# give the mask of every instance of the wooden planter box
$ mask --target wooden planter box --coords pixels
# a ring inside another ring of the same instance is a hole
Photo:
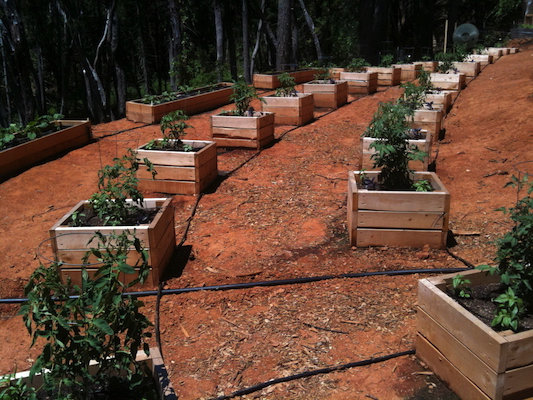
[[[446,294],[446,287],[450,287],[453,277],[458,274],[449,274],[441,276],[420,280],[418,287],[418,306],[417,315],[418,333],[416,341],[416,354],[425,363],[463,399],[478,400],[526,399],[533,397],[533,330],[517,333],[510,331],[496,332]],[[471,280],[473,286],[499,281],[498,276],[491,276],[482,271],[473,270],[460,273]]]
[[[503,56],[503,52],[502,48],[496,48],[492,47],[494,48],[487,48],[480,50],[474,50],[473,53],[476,54],[485,54],[492,55],[493,57],[493,63]]]
[[[438,67],[438,61],[419,61],[421,62],[416,62],[422,64],[422,69],[428,72],[436,72]]]
[[[419,150],[427,153],[429,155],[422,161],[410,161],[409,168],[415,171],[428,171],[429,160],[431,153],[431,139],[429,134],[427,131],[425,139],[409,140],[409,144],[417,146]],[[361,155],[359,169],[367,171],[374,170],[372,156],[375,152],[375,149],[369,146],[378,139],[362,136],[361,139],[361,146],[362,150]]]
[[[378,72],[340,72],[340,79],[346,81],[348,85],[348,94],[369,94],[377,92],[378,82]]]
[[[409,128],[416,128],[428,131],[429,135],[429,140],[431,144],[436,140],[438,140],[439,135],[442,128],[442,122],[444,114],[442,110],[437,109],[435,110],[415,110],[414,116],[412,118],[409,122]]]
[[[219,83],[220,89],[186,97],[172,101],[154,105],[146,104],[142,103],[140,99],[126,102],[126,119],[136,122],[141,122],[149,124],[159,123],[162,117],[167,114],[176,110],[182,110],[186,115],[191,115],[214,109],[230,103],[230,97],[233,92],[232,83]],[[202,90],[207,88],[200,88],[196,90]]]
[[[51,245],[56,261],[63,263],[59,266],[61,278],[65,280],[68,275],[74,284],[81,285],[82,259],[89,248],[87,244],[97,231],[103,234],[120,234],[127,230],[131,231],[135,230],[136,237],[142,242],[143,246],[149,253],[150,274],[144,285],[154,286],[158,284],[166,266],[172,256],[175,246],[174,217],[173,210],[170,206],[171,198],[153,198],[144,200],[144,208],[160,208],[151,223],[134,226],[93,226],[71,227],[65,225],[75,211],[83,212],[91,207],[88,201],[81,201],[56,223],[50,230]],[[98,268],[97,261],[92,257],[88,261],[93,265],[85,266],[90,275],[94,274]],[[136,278],[136,274],[124,275],[124,281],[127,283]],[[93,241],[90,245],[95,247],[97,243]],[[137,256],[135,251],[135,261]]]
[[[163,400],[176,400],[178,399],[169,378],[168,373],[161,354],[159,348],[155,347],[150,349],[150,354],[148,357],[143,350],[137,353],[136,360],[142,366],[146,366],[151,372],[155,387],[158,393],[158,399]],[[14,381],[21,379],[23,383],[30,387],[39,387],[43,385],[43,380],[40,374],[36,374],[33,379],[33,381],[30,381],[29,374],[30,371],[24,371],[15,374]],[[92,368],[92,361],[89,368]]]
[[[485,54],[472,54],[467,56],[467,62],[470,61],[480,62],[480,68],[481,70],[487,66],[487,65],[492,64],[494,60],[492,55]]]
[[[347,69],[345,68],[330,68],[329,71],[329,76],[333,79],[338,80],[342,79],[339,75],[343,72],[347,72]]]
[[[335,83],[327,83],[327,81],[313,81],[308,83],[304,83],[302,90],[305,93],[313,93],[315,107],[333,108],[337,108],[343,105],[347,102],[348,88],[348,83],[345,81],[338,81]]]
[[[429,192],[401,191],[384,191],[360,189],[356,186],[361,178],[361,171],[349,171],[348,184],[348,193],[347,216],[350,244],[357,247],[380,246],[405,247],[422,247],[427,245],[431,248],[446,249],[450,202],[450,195],[434,172],[413,172],[414,179],[429,179],[435,191]],[[378,178],[380,171],[364,172],[368,178]]]
[[[444,90],[451,90],[460,91],[466,87],[466,75],[461,73],[454,74],[438,73],[431,73],[430,78],[431,82],[434,86],[436,88]]]
[[[67,151],[83,146],[89,143],[93,140],[90,120],[56,120],[55,124],[62,127],[62,129],[53,133],[4,150],[0,151],[0,181],[4,180],[38,163]]]
[[[401,74],[401,69],[393,67],[367,67],[366,70],[368,72],[378,72],[378,86],[395,86],[400,84]]]
[[[217,115],[211,116],[211,137],[216,142],[218,147],[240,147],[260,149],[274,140],[275,122],[275,118],[273,113],[260,113],[256,112],[253,116],[239,116]]]
[[[400,81],[402,83],[410,82],[416,80],[419,76],[422,69],[422,63],[416,62],[417,63],[403,64],[393,64],[392,66],[401,70]]]
[[[468,62],[455,62],[453,63],[454,67],[459,73],[463,73],[469,78],[477,77],[481,70],[481,66],[480,62],[475,61],[472,61]]]
[[[199,195],[218,175],[216,142],[211,141],[189,140],[183,140],[184,144],[191,146],[194,151],[147,150],[143,148],[146,144],[136,149],[138,159],[142,160],[147,157],[152,163],[157,173],[154,179],[141,160],[137,176],[139,180],[139,190],[175,194]]]
[[[447,92],[440,92],[434,93],[426,94],[425,99],[426,102],[432,102],[433,108],[443,110],[443,116],[448,113],[452,106],[452,98],[451,93]]]
[[[262,104],[262,111],[267,112],[274,113],[275,124],[282,125],[294,125],[299,126],[304,125],[314,119],[314,95],[311,93],[297,93],[296,96],[288,97],[264,96]]]
[[[256,88],[267,89],[276,89],[280,87],[279,76],[284,72],[273,72],[275,73],[263,74],[253,74],[253,84]],[[315,79],[315,75],[320,74],[324,72],[324,70],[318,69],[305,69],[307,70],[290,71],[286,71],[291,76],[295,79],[295,83],[298,84],[307,82],[311,81]]]

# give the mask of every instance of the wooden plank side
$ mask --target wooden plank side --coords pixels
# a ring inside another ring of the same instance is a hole
[[[357,184],[354,173],[353,171],[349,171],[348,178],[348,186],[347,209],[347,222],[349,237],[350,245],[354,246],[356,245],[358,217],[357,208],[356,206],[358,202],[357,199]]]
[[[506,340],[508,341],[507,364],[508,369],[520,367],[533,364],[533,330],[530,330],[506,336]]]
[[[420,308],[417,311],[417,322],[418,332],[441,353],[446,357],[449,362],[491,398],[501,398],[503,394],[503,376],[499,377],[497,372],[475,355],[471,350],[466,347],[444,327],[438,323]]]
[[[360,190],[359,197],[358,210],[365,210],[401,211],[426,212],[445,212],[446,201],[446,197],[444,193],[436,192],[409,192],[387,191],[372,191]]]
[[[502,374],[505,370],[505,356],[507,349],[507,341],[475,317],[433,285],[427,279],[419,280],[418,287],[418,306],[438,323],[442,326],[445,326],[449,333],[456,338],[475,354],[486,364],[495,371]]]
[[[356,244],[359,247],[388,246],[393,247],[412,247],[421,248],[427,245],[432,249],[442,249],[442,238],[443,232],[435,230],[418,230],[396,229],[385,229],[357,228],[357,237]]]
[[[421,336],[417,334],[415,343],[416,349],[416,356],[420,359],[433,371],[457,394],[463,399],[467,400],[492,400],[459,371],[436,349],[425,339]]]
[[[533,365],[529,365],[523,367],[511,370],[504,374],[503,393],[504,398],[525,399],[533,399],[533,385],[532,381],[533,373]]]
[[[364,211],[358,210],[358,228],[384,228],[411,229],[442,230],[444,223],[444,217],[443,213],[428,213],[396,212],[372,211]]]

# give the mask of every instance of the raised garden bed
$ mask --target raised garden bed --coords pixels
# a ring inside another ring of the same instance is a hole
[[[450,92],[441,91],[443,92],[428,93],[425,97],[425,101],[432,104],[433,108],[442,110],[444,115],[448,113],[452,106],[452,96]]]
[[[264,112],[254,112],[252,116],[215,115],[211,116],[211,137],[216,142],[218,147],[241,147],[259,149],[274,141],[275,121],[274,113]]]
[[[151,222],[134,226],[68,226],[74,213],[87,213],[91,208],[88,201],[81,201],[59,220],[50,230],[51,245],[56,261],[61,262],[59,267],[62,280],[71,277],[73,284],[81,284],[82,260],[88,248],[87,244],[97,231],[103,234],[120,234],[127,230],[131,232],[135,230],[135,234],[149,254],[149,260],[150,274],[144,285],[154,286],[158,284],[173,253],[175,246],[174,217],[173,210],[170,206],[171,198],[152,198],[144,200],[144,209],[159,209]],[[90,265],[85,267],[90,275],[94,274],[98,268],[97,260],[89,259]],[[123,277],[128,282],[136,278],[138,274],[128,274]]]
[[[401,69],[393,67],[366,67],[366,72],[378,72],[378,86],[395,86],[400,84],[401,73]]]
[[[472,61],[479,62],[480,64],[480,68],[481,70],[487,66],[488,65],[493,63],[493,56],[488,54],[472,54],[467,56],[466,61]]]
[[[267,112],[274,113],[275,124],[282,125],[294,125],[299,126],[304,125],[314,119],[314,95],[311,93],[296,93],[295,96],[279,96],[267,96],[263,97],[264,102],[262,102],[262,111]]]
[[[427,131],[421,131],[426,136],[422,139],[413,139],[409,140],[409,145],[416,145],[418,149],[428,154],[423,161],[410,161],[409,168],[415,171],[428,171],[429,160],[431,153],[431,137]],[[378,139],[362,136],[361,139],[361,155],[359,169],[367,171],[373,170],[373,161],[371,157],[375,152],[375,150],[369,146]]]
[[[253,86],[257,88],[266,89],[278,89],[281,85],[278,78],[284,72],[275,72],[271,73],[253,74]],[[287,71],[291,77],[295,78],[295,83],[298,84],[308,82],[313,80],[317,74],[321,74],[325,71],[318,69],[304,69],[306,70]]]
[[[432,144],[436,140],[438,140],[439,135],[442,128],[442,123],[444,114],[443,110],[436,109],[432,110],[421,109],[419,110],[415,110],[413,117],[409,117],[409,127],[412,128],[421,129],[427,131],[429,135],[428,141]]]
[[[185,151],[145,149],[146,144],[136,149],[137,157],[141,160],[147,158],[153,165],[157,173],[154,178],[145,166],[141,161],[137,174],[139,181],[139,189],[145,191],[175,194],[198,195],[218,176],[216,143],[212,141],[190,140],[182,140],[183,144],[190,147],[192,151]]]
[[[400,82],[403,83],[410,82],[416,80],[420,74],[422,67],[422,62],[414,62],[416,63],[402,64],[393,64],[392,66],[401,69]]]
[[[378,72],[340,72],[340,79],[346,81],[348,85],[348,94],[369,94],[377,92],[378,82]]]
[[[90,120],[57,120],[54,123],[63,129],[46,135],[0,151],[0,180],[4,180],[22,171],[47,159],[58,155],[69,150],[83,146],[89,143],[93,140]]]
[[[438,61],[420,61],[416,63],[420,63],[422,65],[422,69],[428,72],[436,72],[438,67]]]
[[[431,73],[430,78],[431,82],[435,88],[443,90],[451,90],[460,91],[466,87],[466,75],[462,73],[455,73],[451,74],[443,73]]]
[[[313,93],[315,107],[332,108],[338,108],[347,103],[348,87],[348,83],[345,81],[335,81],[331,84],[326,80],[317,80],[302,84],[302,91],[305,93]]]
[[[480,62],[476,61],[471,61],[467,62],[453,62],[453,65],[456,70],[460,73],[464,73],[465,74],[467,78],[473,78],[478,76],[481,70],[481,66]]]
[[[405,247],[423,247],[427,244],[430,248],[445,249],[447,240],[450,200],[450,195],[435,173],[431,172],[413,172],[414,180],[423,179],[429,180],[434,190],[430,192],[402,191],[387,191],[362,189],[357,186],[361,183],[362,171],[349,171],[348,182],[348,213],[347,217],[350,245],[359,247],[380,246]],[[380,171],[364,171],[365,177],[377,179]]]
[[[515,333],[511,331],[496,332],[446,294],[456,273],[420,280],[418,287],[418,303],[417,316],[418,334],[416,340],[416,354],[438,377],[444,381],[463,399],[490,399],[494,400],[531,398],[533,393],[533,330]],[[472,282],[472,286],[498,282],[500,277],[488,275],[484,271],[473,270],[460,273]]]
[[[181,110],[188,115],[192,115],[217,108],[230,103],[230,97],[233,92],[232,83],[220,83],[212,87],[205,87],[196,89],[189,93],[183,93],[181,98],[157,104],[145,104],[142,99],[139,99],[126,102],[126,118],[131,121],[151,124],[159,122],[164,115],[176,110]]]

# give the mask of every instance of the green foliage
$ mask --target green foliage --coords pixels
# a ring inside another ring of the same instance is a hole
[[[430,181],[428,180],[422,179],[424,180],[420,180],[413,182],[413,188],[418,192],[428,192],[433,191],[433,188]]]
[[[422,160],[427,154],[419,150],[417,146],[409,144],[408,125],[407,117],[412,116],[414,112],[401,103],[381,103],[364,135],[378,139],[369,146],[375,149],[375,153],[372,155],[373,167],[381,169],[380,177],[384,190],[409,190],[412,188],[411,171],[408,165],[410,160]]]
[[[281,86],[277,90],[276,88],[275,96],[282,97],[291,97],[296,96],[295,85],[295,79],[287,72],[283,72],[278,78]]]
[[[357,72],[364,71],[365,67],[369,66],[369,62],[368,64],[365,59],[361,58],[353,58],[347,66],[347,69],[351,72]]]
[[[184,130],[193,127],[185,122],[190,118],[181,110],[177,110],[163,116],[160,122],[160,129],[163,135],[162,140],[151,140],[144,148],[149,150],[158,149],[171,149],[183,151],[190,151],[192,150],[191,146],[183,144],[182,138],[188,133]]]
[[[143,195],[138,189],[138,180],[136,177],[136,173],[139,167],[139,163],[136,157],[136,153],[128,148],[127,154],[119,158],[114,158],[114,164],[105,166],[98,172],[98,191],[92,195],[89,201],[97,215],[102,221],[103,225],[123,225],[132,210],[138,208],[143,205]],[[155,171],[152,164],[148,159],[144,159],[147,169],[155,175]],[[133,204],[127,202],[127,199],[131,199]]]
[[[331,78],[329,69],[325,68],[320,68],[314,76],[314,80],[327,80]]]
[[[506,185],[516,187],[519,193],[522,189],[527,188],[527,194],[522,198],[518,200],[514,207],[498,209],[508,215],[513,223],[512,229],[496,242],[497,250],[495,260],[498,266],[494,267],[482,265],[475,268],[500,275],[500,280],[506,291],[494,300],[498,305],[498,310],[492,325],[502,329],[512,329],[517,331],[520,317],[525,313],[533,311],[533,195],[533,183],[527,175],[522,179],[513,176],[511,181]]]
[[[253,107],[250,105],[253,99],[258,99],[261,101],[265,101],[261,98],[260,98],[255,87],[247,84],[244,80],[239,80],[241,81],[234,82],[232,95],[230,96],[230,100],[234,101],[236,105],[235,115],[244,116],[246,112],[253,111]]]
[[[144,304],[136,298],[124,295],[125,291],[138,282],[144,282],[149,272],[148,255],[134,233],[127,231],[121,234],[105,236],[99,233],[93,238],[98,240],[97,246],[88,251],[84,259],[85,264],[89,256],[95,256],[102,264],[92,278],[83,268],[81,286],[71,284],[70,279],[65,283],[61,282],[58,265],[54,264],[47,266],[42,265],[35,270],[25,288],[27,299],[20,311],[27,329],[32,338],[32,347],[38,340],[44,340],[45,344],[30,371],[30,378],[45,370],[43,392],[56,393],[55,399],[92,399],[92,389],[100,387],[107,391],[111,384],[109,376],[112,372],[121,371],[126,373],[125,381],[131,390],[141,391],[144,374],[136,359],[137,350],[143,349],[149,355],[149,347],[146,341],[151,335],[147,330],[152,324],[140,311]],[[119,274],[133,274],[135,265],[139,268],[139,277],[126,285],[119,278]],[[98,363],[95,374],[90,372],[89,364],[92,359]],[[134,265],[128,265],[128,257],[133,258],[132,252],[138,256]]]
[[[439,63],[437,70],[442,73],[457,72],[454,66],[453,62],[461,62],[465,61],[468,55],[468,52],[465,45],[455,45],[452,51],[446,53],[440,52],[435,55],[435,60],[440,62]]]
[[[455,295],[456,295],[462,298],[470,298],[471,296],[471,290],[470,286],[471,282],[470,280],[464,277],[464,275],[459,274],[455,276],[454,276],[452,280],[452,285]]]
[[[43,115],[30,122],[25,126],[15,123],[10,124],[7,128],[0,128],[0,150],[1,150],[7,147],[17,138],[21,139],[32,140],[42,136],[45,133],[51,131],[56,131],[61,129],[60,127],[55,125],[54,121],[65,117],[61,114],[55,114],[53,115]]]
[[[31,386],[24,382],[23,378],[15,378],[16,372],[15,374],[3,376],[0,380],[0,399],[5,400],[37,400],[35,389]]]
[[[394,56],[391,54],[385,54],[381,56],[379,67],[390,67],[394,60]]]

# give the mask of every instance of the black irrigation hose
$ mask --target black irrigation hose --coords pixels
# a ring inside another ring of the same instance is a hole
[[[326,280],[352,278],[358,278],[376,276],[394,276],[416,274],[441,273],[449,273],[462,272],[470,268],[440,268],[438,269],[414,269],[386,271],[379,271],[320,276],[264,281],[243,283],[209,286],[185,288],[169,289],[161,290],[161,295],[180,294],[202,291],[222,291],[238,289],[246,289],[256,287],[266,287],[317,282]],[[139,297],[158,296],[159,290],[152,290],[150,291],[128,292],[122,294],[125,296]],[[13,298],[11,299],[0,299],[0,304],[15,304],[24,302],[28,299],[22,298]],[[70,298],[75,298],[78,296],[73,296]]]
[[[216,398],[213,400],[226,400],[238,396],[249,394],[265,388],[272,385],[276,384],[313,376],[347,369],[361,366],[365,366],[385,361],[403,356],[416,354],[414,349],[405,351],[361,361],[349,363],[331,367],[308,371],[301,373],[281,378],[273,379],[269,381],[253,386],[240,390],[228,395],[224,395]]]

